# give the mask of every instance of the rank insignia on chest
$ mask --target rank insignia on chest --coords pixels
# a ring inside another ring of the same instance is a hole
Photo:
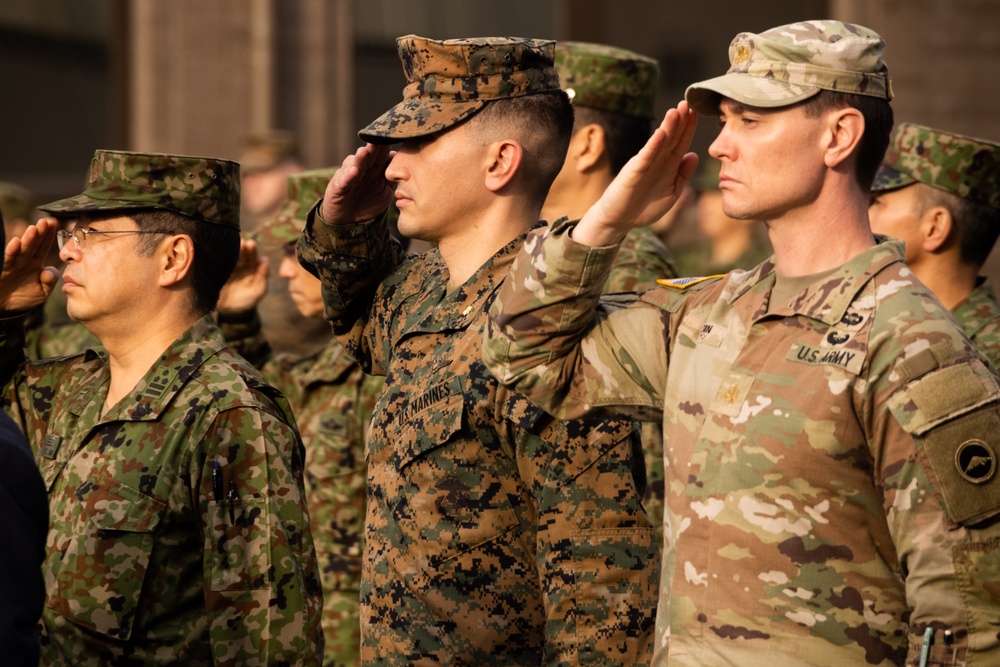
[[[41,453],[44,458],[53,459],[55,458],[62,440],[60,436],[52,434],[49,434],[44,437]]]

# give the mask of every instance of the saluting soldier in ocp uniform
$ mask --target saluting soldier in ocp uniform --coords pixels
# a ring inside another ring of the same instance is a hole
[[[736,36],[729,48],[731,67],[726,75],[692,85],[652,138],[578,224],[553,227],[540,242],[524,246],[494,304],[483,357],[498,377],[559,417],[662,408],[666,447],[668,538],[654,661],[671,667],[809,665],[918,665],[925,641],[932,666],[1000,663],[996,582],[1000,574],[1000,477],[995,474],[1000,443],[1000,388],[993,370],[904,263],[901,243],[872,236],[867,214],[869,188],[888,144],[892,123],[889,80],[880,36],[864,27],[833,21],[809,21]],[[631,227],[658,220],[696,169],[696,157],[688,151],[696,120],[691,109],[720,120],[721,130],[708,152],[722,163],[720,185],[727,215],[766,223],[775,254],[754,269],[705,280],[676,279],[633,299],[600,300],[600,291],[619,242]]]

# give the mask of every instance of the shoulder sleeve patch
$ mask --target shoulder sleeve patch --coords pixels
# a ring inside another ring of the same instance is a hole
[[[943,500],[949,519],[956,524],[972,525],[1000,514],[1000,478],[996,474],[1000,449],[1000,418],[997,408],[977,411],[931,430],[921,441],[936,479],[935,487]]]
[[[677,290],[685,290],[695,285],[725,277],[725,274],[719,274],[715,275],[702,277],[689,277],[670,279],[659,279],[655,282],[662,286]]]

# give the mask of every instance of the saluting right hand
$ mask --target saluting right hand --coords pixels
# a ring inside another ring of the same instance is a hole
[[[254,309],[267,294],[269,275],[269,262],[267,258],[259,255],[256,241],[243,239],[240,244],[240,254],[232,274],[221,290],[216,309],[222,313],[242,313]]]
[[[8,242],[4,251],[4,259],[3,270],[0,274],[0,316],[8,316],[23,312],[43,303],[55,287],[59,279],[59,270],[45,263],[58,229],[57,221],[50,218],[44,218],[29,227],[20,238],[15,237]]]
[[[394,154],[386,145],[366,144],[347,157],[329,183],[325,192],[321,210],[323,221],[329,225],[354,223],[374,218],[387,209],[393,198],[394,186],[385,178],[385,171]]]

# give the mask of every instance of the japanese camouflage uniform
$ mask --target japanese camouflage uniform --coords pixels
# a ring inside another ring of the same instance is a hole
[[[617,250],[575,244],[564,225],[526,243],[494,305],[483,359],[500,378],[557,416],[570,418],[605,409],[631,414],[662,410],[665,431],[668,539],[657,626],[656,664],[679,666],[917,665],[924,629],[933,629],[929,665],[986,665],[1000,662],[998,579],[1000,575],[1000,479],[995,475],[1000,437],[1000,388],[988,364],[903,263],[902,243],[884,240],[786,300],[771,302],[777,274],[771,261],[715,279],[669,281],[639,297],[599,301],[600,286]],[[734,68],[778,75],[759,84],[771,100],[779,97],[783,80],[803,95],[818,82],[887,97],[880,38],[867,29],[823,20],[736,37],[730,50]],[[700,86],[713,85],[745,104],[759,101],[753,83],[725,79],[688,88],[695,110],[716,113]],[[954,642],[946,646],[944,630],[953,632]]]
[[[487,308],[524,236],[503,247],[460,287],[449,289],[447,268],[437,249],[406,259],[381,218],[357,224],[325,225],[315,208],[298,245],[300,262],[323,279],[326,314],[342,341],[367,371],[387,377],[375,410],[367,441],[368,503],[362,583],[362,663],[370,665],[480,665],[649,664],[659,566],[657,542],[632,474],[631,421],[554,421],[517,394],[500,387],[481,362],[480,349]],[[553,42],[502,38],[438,41],[408,35],[397,41],[408,81],[404,101],[359,133],[364,140],[386,142],[431,134],[465,119],[492,100],[559,90],[552,64]]]
[[[274,354],[260,335],[259,319],[251,318],[244,327],[220,316],[220,326],[231,347],[258,366],[268,382],[282,391],[292,407],[305,448],[305,485],[313,538],[316,548],[324,594],[322,625],[325,637],[324,665],[358,665],[360,649],[359,589],[365,510],[366,480],[364,436],[384,378],[366,375],[346,351],[332,336],[319,350],[309,355]],[[276,217],[266,222],[254,235],[259,244],[277,246],[293,245],[300,235],[308,211],[324,191],[336,169],[318,169],[289,175],[285,203]]]
[[[1,402],[29,440],[49,492],[51,518],[44,569],[48,597],[41,625],[42,665],[317,665],[323,647],[319,619],[321,595],[302,484],[303,448],[286,402],[249,364],[229,350],[208,314],[177,339],[124,399],[102,414],[110,380],[107,356],[94,352],[22,364],[20,320],[4,320],[0,329],[0,376],[6,384]],[[227,161],[207,158],[96,151],[85,193],[41,208],[57,215],[164,208],[204,222],[238,228],[238,165]]]
[[[1000,208],[1000,144],[910,123],[901,123],[895,129],[885,157],[872,186],[872,192],[889,191],[919,183],[987,207]],[[995,367],[1000,367],[1000,305],[990,281],[981,277],[968,297],[954,306],[950,311],[965,333],[993,363]]]
[[[659,70],[657,61],[637,53],[608,45],[581,42],[566,41],[557,43],[554,63],[562,86],[575,108],[587,108],[606,114],[616,114],[653,121]],[[644,291],[654,286],[657,280],[677,277],[671,254],[657,234],[647,227],[630,230],[621,244],[616,263],[604,286],[605,293]],[[658,538],[662,539],[663,499],[663,448],[661,427],[658,422],[643,422],[640,427],[647,481],[643,504],[658,531]]]

